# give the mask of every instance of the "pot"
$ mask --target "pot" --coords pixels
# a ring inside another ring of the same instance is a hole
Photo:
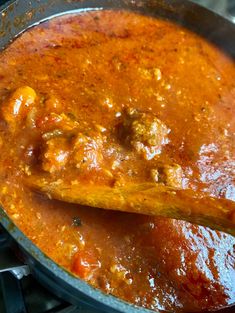
[[[0,7],[0,49],[4,49],[14,38],[26,29],[36,24],[49,18],[70,12],[98,9],[125,9],[140,12],[140,13],[174,21],[203,36],[220,47],[227,53],[235,58],[235,41],[231,39],[235,37],[235,25],[218,15],[204,8],[185,0],[78,0],[33,0],[29,1],[19,0],[9,1]],[[4,209],[0,207],[0,222],[13,239],[15,249],[19,252],[24,263],[28,265],[32,274],[40,282],[64,300],[76,305],[82,302],[92,304],[98,311],[98,309],[111,313],[126,312],[124,313],[152,312],[152,311],[136,307],[113,296],[105,294],[89,285],[85,282],[59,266],[49,258],[28,239],[17,227],[4,211]],[[230,307],[232,308],[223,310],[223,313],[234,312],[235,307]]]

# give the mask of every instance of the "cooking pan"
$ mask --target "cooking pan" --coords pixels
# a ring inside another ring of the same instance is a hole
[[[198,33],[217,45],[234,58],[235,54],[235,25],[228,20],[204,8],[185,0],[75,0],[16,0],[12,1],[7,1],[5,5],[0,6],[0,49],[4,49],[16,36],[29,27],[54,16],[63,14],[67,12],[96,9],[126,9],[141,12],[141,13],[166,19],[172,20]],[[17,227],[4,211],[4,209],[0,207],[0,222],[13,239],[15,249],[19,252],[24,263],[28,265],[32,274],[45,286],[51,290],[60,297],[73,304],[78,305],[82,302],[88,303],[92,305],[97,309],[111,313],[126,312],[124,313],[153,312],[151,311],[136,307],[110,295],[105,294],[77,278],[51,260],[26,237]],[[235,312],[235,306],[219,311],[222,313]]]

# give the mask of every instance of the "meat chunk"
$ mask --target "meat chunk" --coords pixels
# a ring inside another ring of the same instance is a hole
[[[67,165],[68,165],[81,170],[85,169],[86,170],[97,169],[101,167],[101,163],[103,159],[102,150],[103,145],[104,137],[90,128],[86,128],[86,132],[83,130],[73,129],[67,128],[68,124],[63,123],[58,126],[62,126],[62,128],[56,128],[52,130],[46,132],[42,134],[42,140],[44,141],[41,155],[42,167],[45,171],[52,173],[56,171],[61,170]]]
[[[182,188],[183,172],[183,171],[180,165],[176,164],[170,164],[172,165],[166,164],[164,165],[159,167],[158,172],[158,182],[162,183],[161,182],[170,187],[178,188]],[[153,172],[152,175],[153,177]]]
[[[154,158],[155,156],[160,154],[162,150],[162,146],[166,145],[169,142],[168,135],[170,131],[165,124],[154,115],[149,113],[139,113],[130,109],[124,122],[124,128],[123,135],[124,133],[126,143],[130,145],[138,154],[142,155],[145,159],[150,160]]]
[[[102,151],[101,151],[103,143],[102,137],[98,135],[94,136],[89,136],[85,135],[82,133],[78,133],[73,143],[73,149],[72,162],[75,163],[75,166],[80,169],[87,168],[85,169],[99,168],[101,162],[102,162],[103,158]]]
[[[69,146],[68,142],[66,138],[56,137],[58,138],[53,138],[45,142],[43,152],[41,156],[42,166],[43,170],[48,172],[53,173],[56,171],[63,169],[67,162],[69,157]]]

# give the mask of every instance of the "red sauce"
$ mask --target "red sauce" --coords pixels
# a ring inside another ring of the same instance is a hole
[[[0,167],[0,200],[5,210],[14,221],[37,246],[56,262],[96,287],[137,305],[152,309],[162,309],[174,312],[191,312],[217,309],[235,302],[235,240],[231,236],[202,227],[179,221],[107,211],[63,203],[32,192],[24,184],[24,178],[38,172],[60,179],[110,185],[124,185],[129,182],[149,181],[179,188],[190,188],[208,193],[213,196],[235,200],[235,140],[235,90],[234,86],[235,68],[233,60],[204,39],[173,23],[127,12],[102,11],[59,17],[39,25],[27,31],[13,42],[0,56],[0,87],[1,111],[0,132],[1,144]]]

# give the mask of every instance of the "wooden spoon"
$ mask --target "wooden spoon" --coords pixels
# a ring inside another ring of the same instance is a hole
[[[160,184],[147,183],[128,185],[121,187],[112,187],[96,185],[87,185],[83,183],[72,184],[61,180],[53,181],[44,177],[32,175],[26,180],[29,187],[46,195],[51,199],[55,199],[71,203],[110,210],[116,210],[126,212],[165,217],[182,220],[193,223],[209,227],[213,229],[225,232],[235,236],[235,202],[230,200],[214,198],[204,193],[196,192],[192,190],[183,190],[171,188]]]

